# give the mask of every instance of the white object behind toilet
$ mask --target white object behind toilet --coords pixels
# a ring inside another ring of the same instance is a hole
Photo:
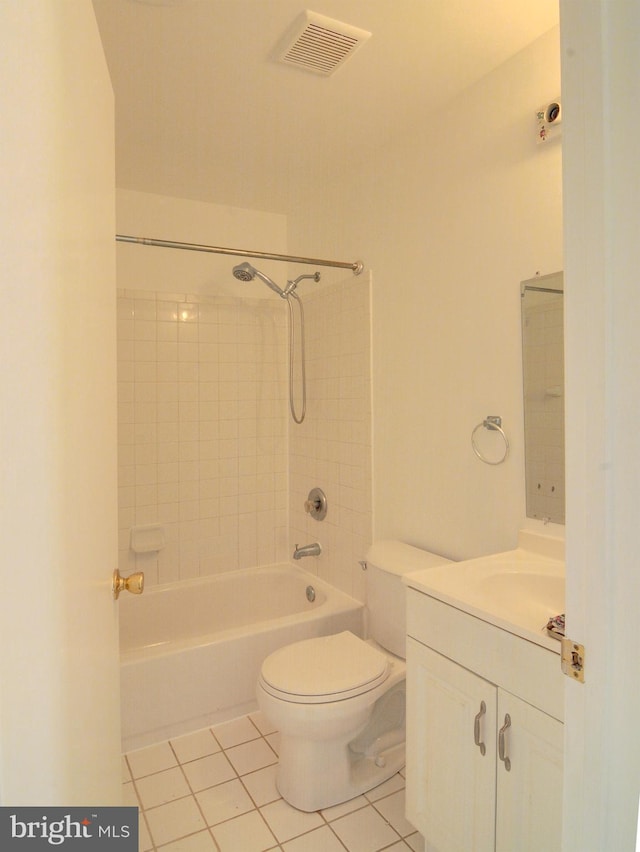
[[[373,543],[367,552],[365,561],[367,568],[367,604],[368,635],[380,645],[402,659],[406,659],[406,609],[405,600],[406,590],[400,578],[408,573],[436,566],[451,561],[443,557],[396,540],[381,540]]]

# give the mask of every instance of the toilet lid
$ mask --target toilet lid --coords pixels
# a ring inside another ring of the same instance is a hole
[[[304,703],[318,703],[341,700],[369,691],[387,678],[390,665],[385,655],[346,630],[339,634],[300,641],[275,651],[262,663],[261,684],[272,694],[280,694],[283,699]]]

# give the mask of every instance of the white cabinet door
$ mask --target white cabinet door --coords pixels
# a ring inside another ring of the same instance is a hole
[[[508,772],[504,761],[498,761],[497,774],[497,793],[496,852],[539,852],[542,848],[548,852],[558,852],[561,847],[562,822],[563,736],[562,723],[512,695],[498,690],[498,729],[503,727],[507,716],[510,724],[504,731],[504,756],[509,762]]]
[[[495,797],[497,688],[491,684],[408,637],[407,650],[407,816],[425,838],[427,850],[442,852],[486,852],[495,848]],[[476,741],[484,743],[484,750]]]

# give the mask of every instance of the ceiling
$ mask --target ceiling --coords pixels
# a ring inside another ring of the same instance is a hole
[[[398,136],[405,136],[434,119],[444,104],[558,23],[558,0],[382,0],[307,0],[313,11],[371,32],[372,36],[333,76],[324,77],[279,63],[273,58],[276,49],[306,7],[305,0],[93,0],[115,92],[116,112],[116,169],[118,187],[274,212],[290,213],[299,195],[311,192],[318,181],[338,180],[377,148],[387,149]]]

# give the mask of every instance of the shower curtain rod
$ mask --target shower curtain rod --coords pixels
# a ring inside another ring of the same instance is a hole
[[[354,275],[358,275],[363,271],[364,267],[361,261],[352,262],[344,262],[305,257],[245,250],[157,239],[116,234],[115,241],[137,244],[211,253],[297,263],[351,269]]]

